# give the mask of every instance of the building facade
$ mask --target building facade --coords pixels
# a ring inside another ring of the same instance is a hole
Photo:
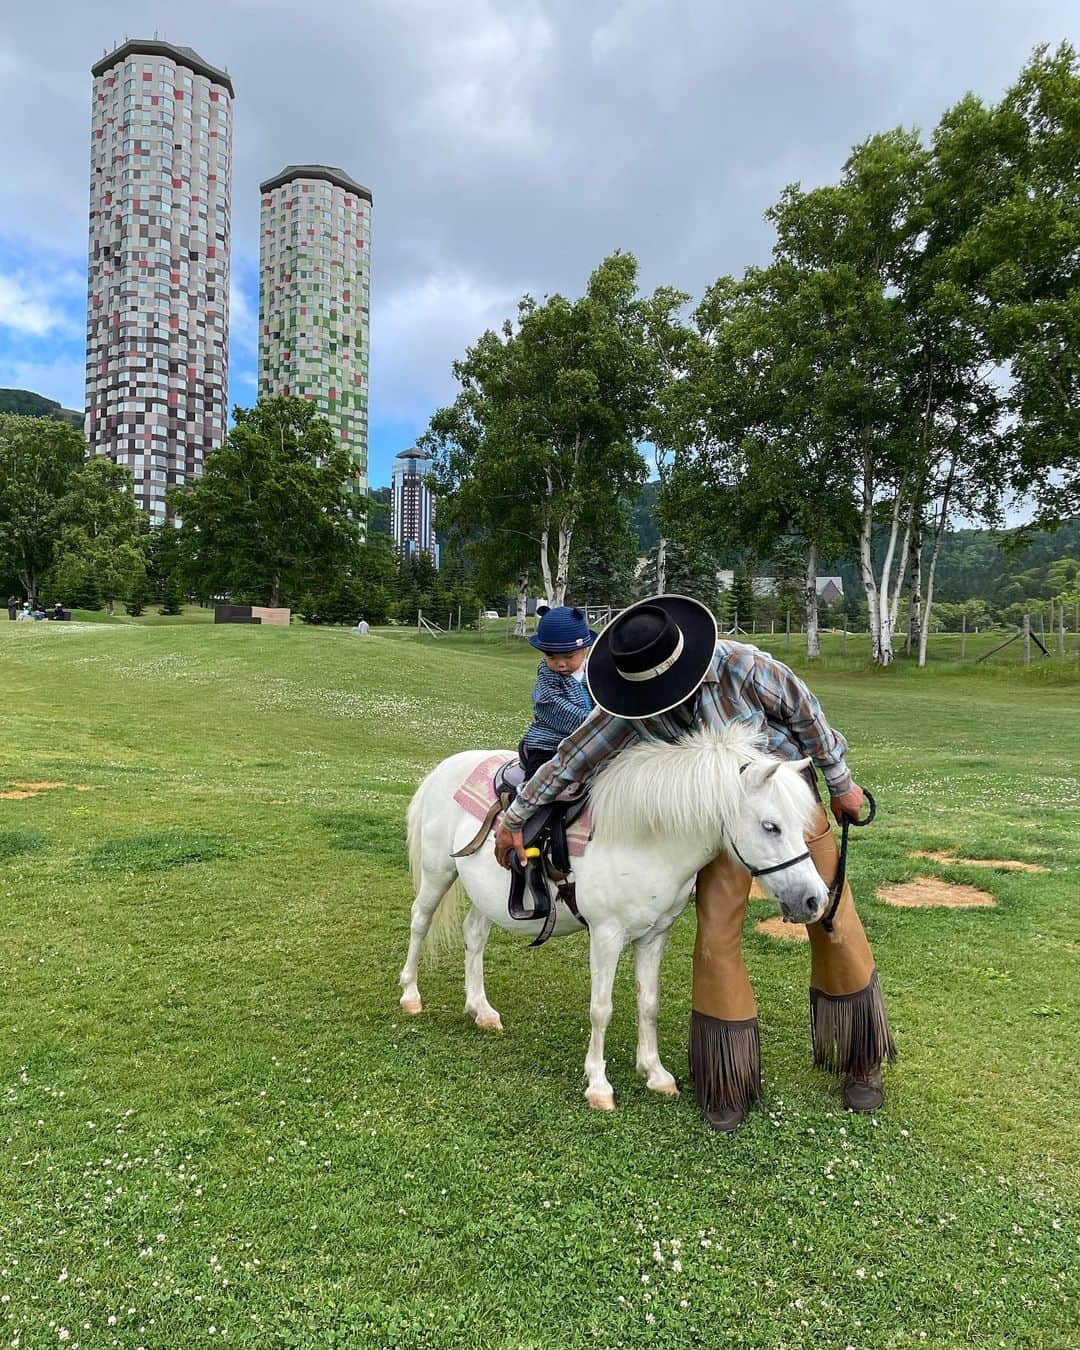
[[[259,396],[298,395],[314,402],[349,453],[353,469],[352,490],[363,495],[367,492],[371,229],[372,193],[339,169],[320,165],[293,165],[261,184],[260,238]]]
[[[230,236],[233,84],[227,73],[210,65],[191,49],[155,40],[129,40],[93,66],[86,382],[86,433],[93,453],[106,454],[132,471],[136,499],[156,523],[165,519],[165,489],[201,476],[206,456],[223,442],[227,423]]]
[[[392,525],[394,541],[400,555],[409,558],[420,552],[428,552],[438,565],[439,559],[435,531],[435,513],[431,490],[426,481],[431,472],[431,455],[425,451],[410,449],[397,454],[392,467]]]

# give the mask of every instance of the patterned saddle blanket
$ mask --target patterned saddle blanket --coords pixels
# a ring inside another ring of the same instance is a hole
[[[516,756],[508,751],[497,751],[484,759],[471,773],[454,794],[454,800],[481,823],[487,819],[500,793],[509,788],[516,790],[523,780],[523,772]],[[592,834],[592,819],[588,803],[567,827],[566,834],[569,854],[572,858],[582,856]],[[493,819],[492,828],[497,825],[502,816],[500,811]],[[572,801],[576,799],[568,797],[563,800]]]

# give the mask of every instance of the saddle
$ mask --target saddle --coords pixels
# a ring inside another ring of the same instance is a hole
[[[578,910],[566,830],[584,811],[589,794],[584,790],[571,801],[557,801],[540,808],[526,823],[523,830],[524,847],[531,853],[524,867],[515,854],[511,855],[511,878],[508,899],[508,915],[515,920],[543,920],[542,929],[530,946],[539,947],[551,937],[557,918],[557,901],[562,901],[583,926],[588,926]],[[492,784],[495,798],[475,837],[451,856],[464,857],[474,855],[486,840],[497,818],[509,808],[527,777],[524,764],[519,759],[508,761],[496,771]],[[556,894],[553,900],[549,883],[555,886]],[[525,903],[527,891],[532,904]]]

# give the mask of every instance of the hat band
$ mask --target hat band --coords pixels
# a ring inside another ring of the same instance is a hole
[[[629,672],[617,667],[618,674],[624,679],[631,682],[645,682],[661,676],[674,665],[682,654],[684,647],[684,636],[681,629],[677,629],[678,639],[675,648],[669,657],[659,664],[646,670],[635,672]]]

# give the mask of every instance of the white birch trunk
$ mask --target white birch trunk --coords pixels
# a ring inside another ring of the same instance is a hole
[[[555,581],[554,604],[560,606],[564,604],[568,582],[570,555],[574,525],[572,520],[560,527],[558,538],[558,554]]]
[[[925,603],[923,604],[920,628],[918,666],[922,669],[926,663],[929,629],[932,607],[934,579],[944,530],[948,520],[951,492],[955,476],[956,462],[954,458],[950,463],[949,471],[943,492],[939,516],[936,524],[933,544],[927,570]]]
[[[891,664],[894,655],[892,637],[890,594],[892,563],[896,547],[896,541],[899,528],[900,496],[899,489],[894,500],[889,539],[883,563],[879,593],[879,632],[877,662],[884,666]]]
[[[808,659],[814,659],[820,656],[817,584],[817,558],[816,545],[811,542],[807,550],[805,570],[805,589],[804,594],[806,623],[807,653]]]
[[[915,649],[921,625],[922,563],[922,531],[921,508],[917,509],[913,505],[911,527],[909,535],[909,574],[908,589],[909,603],[907,625],[906,652],[910,657]]]
[[[889,613],[890,632],[895,633],[897,628],[899,608],[908,561],[908,554],[910,535],[910,516],[909,518],[897,560],[897,569]]]
[[[549,532],[546,525],[542,532],[540,542],[540,557],[542,584],[544,591],[545,602],[550,606],[555,605],[554,594],[554,587],[550,564],[549,549]]]
[[[526,626],[528,591],[528,573],[519,575],[517,579],[517,591],[516,614],[514,636],[524,638],[526,634]]]
[[[859,546],[859,566],[868,605],[868,624],[871,637],[873,661],[879,661],[880,643],[879,600],[872,558],[873,498],[873,482],[870,450],[866,447],[863,454],[862,513]]]
[[[667,541],[665,536],[661,535],[657,547],[656,570],[656,586],[658,594],[666,593],[667,587],[666,554]]]

